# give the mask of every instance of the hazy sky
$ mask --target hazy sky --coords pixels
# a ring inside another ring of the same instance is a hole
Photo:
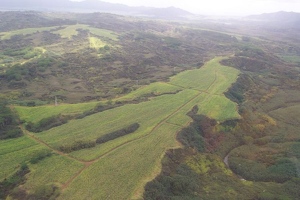
[[[241,15],[258,14],[270,12],[283,11],[289,11],[300,12],[300,0],[146,0],[102,0],[107,2],[124,4],[132,6],[141,6],[164,7],[175,6],[197,14],[222,15]],[[76,1],[83,1],[81,0],[73,0]]]

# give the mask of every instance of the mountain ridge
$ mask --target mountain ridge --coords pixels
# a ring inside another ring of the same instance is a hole
[[[300,21],[300,13],[294,12],[278,11],[280,12],[266,13],[265,13],[257,15],[251,15],[246,17],[246,19],[253,19],[267,21]]]
[[[87,0],[79,2],[72,1],[68,0],[47,0],[43,1],[35,0],[24,0],[20,2],[19,0],[3,0],[0,4],[0,9],[9,10],[25,10],[48,11],[57,11],[80,12],[105,12],[114,14],[118,14],[138,16],[142,16],[158,18],[169,19],[182,19],[188,16],[195,15],[185,10],[179,8],[171,7],[162,8],[146,7],[133,7],[122,4],[111,3],[102,1],[94,0]]]

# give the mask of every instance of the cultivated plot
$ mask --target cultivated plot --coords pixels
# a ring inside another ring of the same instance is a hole
[[[34,135],[36,140],[48,145],[44,147],[57,152],[62,145],[70,145],[80,142],[94,142],[100,137],[125,128],[134,123],[139,123],[139,128],[134,132],[121,137],[114,138],[110,141],[87,148],[83,147],[80,151],[75,149],[72,153],[53,156],[45,159],[37,165],[29,166],[33,170],[25,187],[32,191],[39,184],[46,184],[47,180],[43,179],[43,168],[53,162],[58,174],[54,171],[48,172],[52,182],[62,183],[62,193],[59,199],[123,199],[138,198],[142,195],[144,185],[160,172],[161,159],[167,149],[181,147],[176,138],[177,133],[192,120],[186,115],[196,104],[199,108],[198,114],[203,114],[220,121],[239,117],[236,104],[228,99],[223,94],[238,77],[239,72],[233,68],[223,66],[218,63],[223,58],[215,58],[199,69],[183,72],[171,78],[169,82],[164,83],[160,82],[151,84],[112,101],[128,101],[145,97],[152,97],[136,104],[128,104],[79,119],[69,121],[68,123]],[[46,106],[33,108],[15,107],[22,120],[27,121],[38,121],[42,118],[59,114],[68,114],[84,112],[94,107],[96,104],[82,104],[51,106]],[[63,169],[66,165],[70,165],[70,173]],[[59,177],[60,172],[63,176]]]

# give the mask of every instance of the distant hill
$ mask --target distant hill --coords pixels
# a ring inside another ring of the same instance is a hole
[[[300,13],[291,12],[287,12],[281,11],[282,12],[270,13],[266,13],[259,15],[254,15],[246,17],[245,19],[255,21],[259,21],[263,23],[268,23],[268,25],[272,25],[273,26],[275,25],[280,26],[283,28],[291,28],[300,29]]]
[[[0,9],[5,10],[26,10],[49,11],[58,11],[81,12],[104,12],[108,13],[128,15],[139,16],[143,16],[156,18],[167,19],[182,19],[193,14],[187,11],[177,8],[173,7],[163,8],[141,7],[131,7],[126,5],[110,3],[102,1],[94,0],[87,0],[80,2],[75,2],[68,0],[21,0],[1,0],[0,5]]]
[[[282,11],[280,12],[270,13],[266,13],[259,15],[252,15],[247,17],[248,19],[252,19],[268,21],[299,21],[300,19],[300,13],[290,12],[286,12]]]

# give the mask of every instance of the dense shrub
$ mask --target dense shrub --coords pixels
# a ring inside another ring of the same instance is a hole
[[[7,178],[6,178],[1,182],[0,183],[0,199],[5,199],[8,194],[10,194],[13,189],[24,182],[26,178],[25,177],[26,174],[30,172],[30,171],[27,165],[26,164],[22,164],[19,170],[11,176]]]
[[[173,175],[162,174],[154,180],[148,183],[145,188],[144,197],[145,200],[163,199],[167,200],[172,199],[197,199],[197,195],[195,193],[199,187],[201,183],[198,179],[198,175],[195,173],[185,165],[181,163],[176,170],[177,172]]]
[[[140,125],[138,123],[134,123],[123,129],[119,130],[113,132],[100,137],[96,140],[97,145],[98,144],[101,144],[107,142],[111,140],[113,140],[119,137],[121,137],[134,132],[138,129]]]
[[[252,80],[251,79],[249,76],[245,75],[240,75],[237,80],[229,89],[225,94],[226,97],[235,102],[239,104],[241,104],[244,100],[244,93],[250,88],[249,85],[251,85]]]
[[[96,142],[94,141],[77,141],[72,144],[67,145],[63,145],[59,147],[59,150],[63,152],[68,153],[79,150],[89,148],[95,147],[96,146]]]
[[[294,163],[288,159],[281,159],[277,160],[275,164],[268,167],[267,167],[263,164],[256,161],[234,157],[230,157],[229,164],[230,164],[230,168],[237,174],[238,174],[247,180],[256,181],[260,181],[269,182],[271,181],[281,183],[285,182],[292,179],[293,178],[297,177],[297,171],[296,167]]]
[[[195,148],[200,152],[203,152],[205,149],[205,145],[204,138],[200,135],[203,133],[199,131],[194,127],[192,125],[181,130],[177,137],[177,138],[180,142],[182,144],[186,147]]]
[[[81,114],[76,117],[77,119],[81,119],[85,117],[99,112],[103,112],[103,111],[115,108],[123,105],[123,103],[118,101],[114,104],[110,103],[111,104],[104,105],[100,103],[94,108],[90,110],[86,111],[85,112]]]
[[[43,150],[38,152],[31,158],[30,162],[31,164],[35,164],[39,162],[47,157],[50,157],[52,155],[51,151],[47,150]]]
[[[16,117],[11,110],[7,107],[7,103],[3,101],[0,101],[0,139],[5,139],[14,138],[22,136],[22,132],[18,126],[17,120]]]
[[[206,130],[216,125],[216,121],[207,117],[203,115],[197,115],[198,107],[194,106],[192,110],[186,115],[190,116],[193,120],[193,122],[187,127],[182,129],[177,136],[177,140],[181,142],[185,147],[190,148],[196,148],[199,152],[203,152],[205,149],[205,142],[204,137]]]
[[[47,130],[48,130],[54,127],[59,126],[68,122],[68,121],[71,117],[69,116],[57,115],[55,116],[54,116],[43,119],[37,123],[35,124],[31,122],[27,123],[26,128],[28,130],[32,132],[41,132]]]

